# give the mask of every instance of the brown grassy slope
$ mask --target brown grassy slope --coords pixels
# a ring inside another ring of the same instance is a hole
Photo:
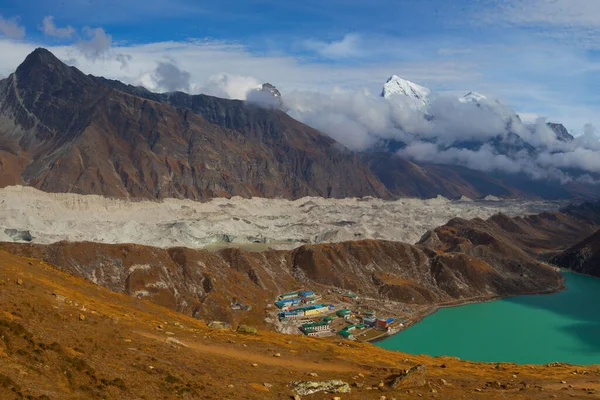
[[[0,252],[0,399],[38,398],[49,399],[153,399],[157,398],[212,399],[282,399],[292,395],[288,384],[294,380],[340,379],[363,384],[340,396],[344,399],[410,398],[420,395],[426,398],[492,398],[545,399],[551,397],[593,398],[598,393],[600,372],[597,366],[519,366],[512,364],[489,364],[466,362],[451,358],[434,358],[387,351],[365,344],[287,336],[261,331],[255,336],[207,329],[203,322],[145,301],[114,293],[82,279],[59,271],[46,263]],[[414,375],[397,389],[392,389],[388,383],[402,371],[418,364],[425,364],[427,369]],[[332,395],[317,394],[306,398],[329,399]]]

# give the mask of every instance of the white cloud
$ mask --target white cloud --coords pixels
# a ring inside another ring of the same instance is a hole
[[[156,88],[161,91],[171,92],[176,91],[181,91],[190,92],[190,84],[191,74],[188,72],[181,69],[173,62],[164,62],[160,61],[154,72],[153,77],[156,83]]]
[[[0,16],[0,35],[10,38],[15,39],[22,39],[25,35],[25,27],[19,24],[18,20],[13,18],[14,19],[6,19]]]
[[[538,24],[561,26],[600,27],[600,3],[596,0],[508,0],[501,3],[496,12],[496,17],[501,18],[513,23],[525,25]]]
[[[338,59],[358,57],[363,55],[364,51],[361,38],[358,34],[348,34],[338,41],[331,41],[327,42],[318,40],[306,40],[303,44],[306,49],[313,51],[326,58],[334,59]]]
[[[257,79],[253,77],[224,73],[214,74],[210,76],[204,85],[195,88],[195,92],[202,93],[218,97],[234,99],[245,100],[249,91],[260,87],[262,83]]]
[[[78,41],[77,46],[84,56],[89,59],[95,60],[105,55],[110,49],[112,41],[112,36],[108,34],[101,28],[94,28],[86,27],[82,30],[88,39],[83,39]]]
[[[43,24],[41,28],[45,35],[50,36],[61,38],[70,38],[74,35],[75,31],[74,27],[68,26],[61,28],[57,27],[54,22],[54,16],[46,16],[43,20]]]
[[[533,35],[580,47],[596,49],[600,47],[600,3],[596,0],[507,0],[501,1],[482,15],[478,15],[473,21],[477,25],[486,26],[490,24],[499,24],[512,29],[517,28],[523,28],[525,33],[529,36]]]

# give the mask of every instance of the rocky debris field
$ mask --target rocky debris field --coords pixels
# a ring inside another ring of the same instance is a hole
[[[489,200],[485,201],[451,201],[441,197],[429,200],[403,199],[392,201],[370,198],[329,199],[307,197],[295,201],[259,198],[245,199],[237,197],[230,199],[219,198],[206,202],[197,202],[189,200],[135,201],[88,195],[45,193],[29,187],[11,186],[0,190],[0,241],[27,241],[44,244],[62,241],[88,241],[102,243],[133,243],[165,248],[179,246],[194,248],[216,248],[238,246],[248,250],[289,249],[305,244],[327,243],[353,240],[376,239],[416,243],[426,231],[444,224],[454,217],[485,219],[499,212],[511,216],[531,214],[558,209],[561,204],[556,202],[510,201]]]

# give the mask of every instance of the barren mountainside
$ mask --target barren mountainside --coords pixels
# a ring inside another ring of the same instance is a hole
[[[53,192],[71,192],[126,197],[207,199],[211,197],[250,196],[296,198],[310,195],[326,197],[360,197],[365,196],[388,197],[389,193],[355,155],[319,132],[296,121],[283,112],[203,95],[189,96],[183,94],[157,95],[153,100],[126,92],[129,87],[116,82],[85,75],[75,68],[66,66],[46,50],[36,49],[10,77],[0,82],[0,182],[3,186],[20,183]]]

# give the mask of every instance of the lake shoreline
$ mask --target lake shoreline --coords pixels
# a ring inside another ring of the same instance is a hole
[[[503,362],[523,365],[530,364],[542,365],[554,362],[576,365],[591,365],[600,364],[600,335],[600,310],[596,306],[600,300],[600,280],[596,277],[562,270],[565,280],[558,290],[546,290],[541,293],[528,293],[516,296],[497,296],[500,301],[481,301],[470,299],[473,304],[462,307],[452,307],[454,303],[423,309],[416,326],[416,312],[412,328],[387,337],[387,341],[377,341],[374,345],[385,349],[414,355],[451,356],[474,362]],[[426,315],[431,317],[422,321]]]
[[[402,329],[395,330],[392,332],[384,333],[380,336],[369,340],[367,342],[374,344],[390,338],[419,323],[425,318],[434,314],[441,309],[457,307],[473,304],[477,304],[495,301],[514,297],[547,295],[556,294],[568,289],[565,285],[565,280],[564,275],[562,281],[559,287],[555,289],[549,289],[545,291],[527,292],[523,293],[489,297],[481,296],[475,298],[461,299],[457,300],[433,305],[418,314],[409,325],[405,325]],[[561,274],[564,272],[573,272],[566,270],[560,270]],[[590,276],[596,279],[600,279],[597,277]],[[590,275],[579,274],[580,275],[588,276]]]

